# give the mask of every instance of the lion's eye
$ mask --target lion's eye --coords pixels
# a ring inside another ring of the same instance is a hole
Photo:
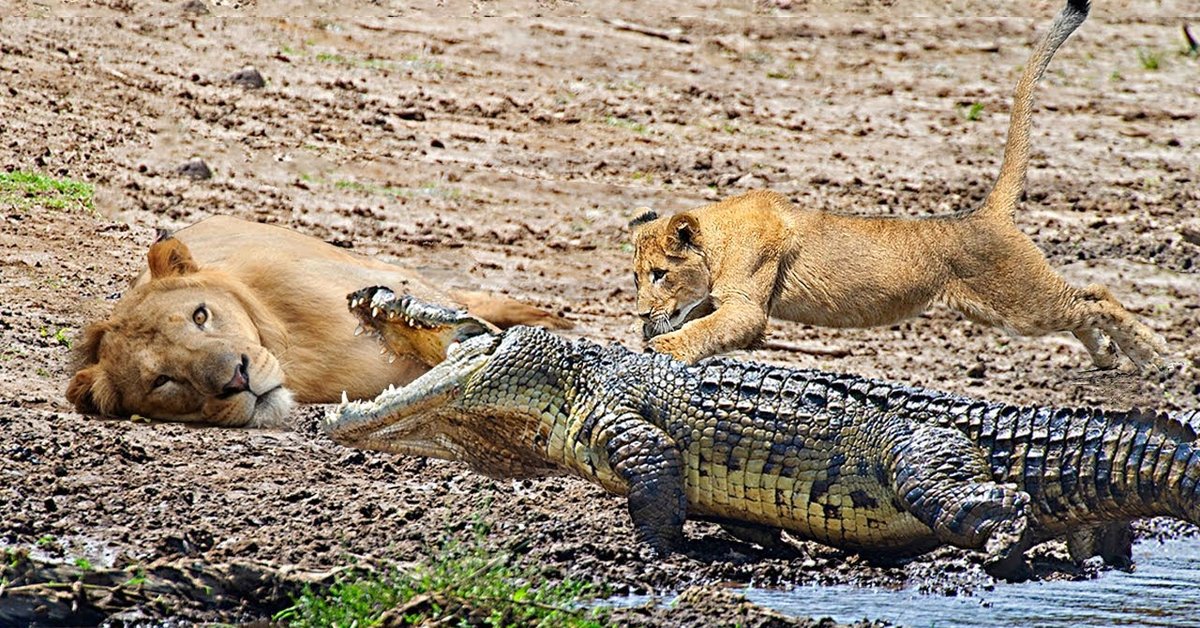
[[[160,375],[152,382],[152,389],[156,389],[172,381],[170,377],[166,375]]]
[[[650,272],[651,276],[651,280],[656,283],[662,280],[666,275],[668,271],[661,269],[652,269]]]
[[[198,326],[204,326],[210,317],[209,311],[203,303],[193,312],[192,318],[194,323]]]

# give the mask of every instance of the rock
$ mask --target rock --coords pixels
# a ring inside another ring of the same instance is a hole
[[[194,180],[207,180],[212,178],[212,171],[202,159],[198,158],[194,158],[179,166],[176,172]]]
[[[183,4],[183,12],[189,14],[200,16],[211,14],[210,10],[203,0],[189,0]]]
[[[967,376],[972,379],[984,379],[986,375],[986,365],[981,362],[978,362],[966,371]]]
[[[229,76],[228,80],[237,85],[250,89],[259,89],[265,87],[265,80],[259,71],[252,66],[246,66]]]
[[[1179,232],[1185,241],[1194,245],[1200,246],[1200,228],[1185,226],[1180,228]]]

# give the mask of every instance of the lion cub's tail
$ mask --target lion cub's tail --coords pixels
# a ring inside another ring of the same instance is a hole
[[[451,296],[462,303],[470,313],[483,319],[503,329],[519,325],[539,326],[549,329],[570,329],[575,326],[570,320],[525,303],[504,297],[478,291],[456,290],[451,292]]]
[[[1029,160],[1031,120],[1034,88],[1058,48],[1086,19],[1090,8],[1090,0],[1067,0],[1067,4],[1058,15],[1047,32],[1036,45],[1017,84],[1014,94],[1007,142],[999,175],[995,184],[982,205],[974,214],[989,217],[1010,217],[1023,188]]]

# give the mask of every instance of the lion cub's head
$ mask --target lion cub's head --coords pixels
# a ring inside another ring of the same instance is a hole
[[[116,416],[142,415],[151,418],[232,426],[281,426],[292,407],[292,395],[284,386],[284,373],[278,361],[264,344],[279,347],[284,340],[278,324],[273,322],[245,286],[219,271],[198,268],[185,244],[169,236],[153,244],[148,255],[150,281],[132,288],[119,302],[110,318],[87,327],[76,349],[79,369],[68,385],[67,396],[80,412]]]
[[[667,217],[659,217],[652,211],[646,210],[631,222],[634,244],[634,275],[637,292],[637,312],[643,321],[643,334],[646,339],[678,329],[683,323],[708,313],[711,284],[711,274],[704,251],[704,244],[698,220],[691,213],[683,212]]]

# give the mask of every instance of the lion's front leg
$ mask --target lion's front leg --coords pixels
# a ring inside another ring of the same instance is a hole
[[[668,354],[683,362],[692,363],[704,358],[733,350],[749,347],[758,341],[765,333],[768,317],[764,307],[741,300],[722,303],[712,314],[685,324],[678,330],[657,336],[648,341],[649,347],[656,352]]]

